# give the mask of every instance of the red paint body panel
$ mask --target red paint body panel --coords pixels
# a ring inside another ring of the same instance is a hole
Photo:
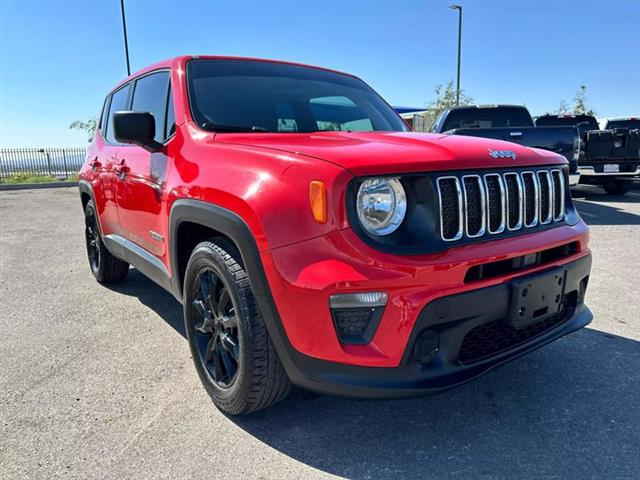
[[[345,196],[348,183],[356,176],[556,164],[565,165],[565,159],[557,154],[499,141],[469,137],[391,132],[351,133],[347,132],[216,134],[198,129],[190,115],[184,69],[191,57],[177,57],[140,70],[119,85],[158,68],[170,68],[177,131],[160,152],[152,154],[135,145],[108,145],[98,130],[80,174],[92,187],[103,235],[119,234],[158,258],[173,277],[168,246],[174,239],[170,238],[169,215],[174,201],[181,199],[197,199],[228,209],[242,218],[255,239],[282,323],[291,344],[300,352],[312,357],[352,365],[383,367],[398,366],[418,314],[429,301],[442,296],[508,281],[511,275],[472,284],[464,284],[465,273],[472,265],[519,256],[576,240],[579,244],[578,253],[558,263],[566,263],[587,254],[588,232],[584,222],[506,239],[451,248],[438,254],[407,256],[388,255],[367,246],[351,229],[347,218]],[[372,342],[367,345],[342,345],[338,340],[328,308],[329,294],[380,289],[389,293],[388,305]],[[328,221],[321,225],[314,221],[309,205],[309,183],[314,180],[325,182],[328,194]],[[516,152],[517,160],[489,157],[488,149],[508,149]],[[115,172],[123,157],[129,169],[121,180]],[[152,230],[164,238],[164,242],[149,237]],[[96,157],[101,166],[91,166]]]

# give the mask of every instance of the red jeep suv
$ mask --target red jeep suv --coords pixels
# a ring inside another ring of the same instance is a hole
[[[123,281],[131,265],[173,294],[183,304],[186,333],[200,380],[218,407],[231,414],[248,413],[284,399],[292,384],[323,393],[364,397],[395,397],[438,392],[462,383],[590,323],[593,315],[583,303],[591,266],[587,229],[570,199],[566,159],[556,154],[491,139],[412,133],[394,110],[361,79],[345,73],[293,63],[226,57],[183,56],[153,65],[125,79],[107,95],[95,137],[80,175],[80,193],[85,216],[87,251],[92,272],[100,283]]]

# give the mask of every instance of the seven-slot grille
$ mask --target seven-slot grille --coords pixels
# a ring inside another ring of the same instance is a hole
[[[558,169],[543,169],[532,171],[464,175],[459,178],[455,176],[443,176],[436,179],[439,199],[441,238],[445,241],[456,241],[464,237],[475,238],[488,234],[496,234],[544,225],[563,220],[565,205],[565,182],[563,172]]]

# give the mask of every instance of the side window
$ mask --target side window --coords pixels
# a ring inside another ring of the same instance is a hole
[[[131,111],[149,112],[154,116],[155,122],[155,140],[159,142],[163,142],[165,138],[165,123],[167,103],[167,95],[169,83],[169,73],[166,71],[150,74],[143,77],[136,81],[133,96]]]
[[[107,96],[104,102],[100,115],[98,128],[102,135],[105,136],[106,130],[107,121],[108,113],[109,108],[110,96]]]
[[[168,102],[167,107],[167,111],[165,131],[165,139],[170,137],[175,131],[175,121],[174,108],[172,96],[172,91],[169,85],[169,92],[167,102]]]
[[[113,135],[112,120],[113,113],[127,109],[127,105],[130,88],[130,83],[111,95],[111,101],[109,109],[109,113],[106,119],[106,140],[111,143],[118,143]]]

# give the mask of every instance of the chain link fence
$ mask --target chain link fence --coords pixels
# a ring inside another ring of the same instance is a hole
[[[47,176],[64,180],[78,173],[84,161],[86,154],[86,148],[76,148],[0,148],[0,180],[23,175],[34,176]]]

